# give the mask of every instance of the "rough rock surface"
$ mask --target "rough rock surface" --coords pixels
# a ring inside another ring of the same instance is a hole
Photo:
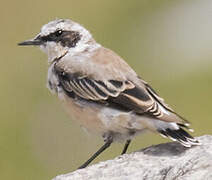
[[[126,154],[118,157],[112,160],[107,161],[92,165],[84,169],[79,170],[66,174],[57,176],[52,180],[212,180],[212,136],[207,135],[197,138],[203,144],[199,146],[194,146],[191,148],[186,148],[179,144],[175,142],[157,145],[146,148],[130,154]]]

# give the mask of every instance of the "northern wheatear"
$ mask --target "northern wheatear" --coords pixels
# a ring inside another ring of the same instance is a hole
[[[113,141],[126,141],[122,154],[126,152],[132,138],[146,130],[157,132],[163,136],[179,142],[184,146],[189,147],[200,143],[185,131],[185,129],[189,130],[189,123],[183,118],[171,109],[157,93],[152,88],[149,84],[140,78],[136,73],[122,58],[112,51],[102,46],[93,39],[91,34],[81,25],[73,21],[65,19],[57,19],[43,26],[40,33],[35,38],[19,43],[19,45],[34,45],[39,46],[48,56],[49,69],[48,70],[48,87],[52,92],[57,94],[60,99],[64,102],[69,112],[80,125],[84,127],[89,131],[101,135],[104,139],[105,144],[87,161],[78,168],[84,168],[103,151],[110,146]]]

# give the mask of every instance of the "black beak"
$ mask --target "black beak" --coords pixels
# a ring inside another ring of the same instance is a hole
[[[31,45],[38,46],[42,44],[43,44],[43,42],[39,36],[36,37],[36,38],[29,40],[28,40],[18,43],[19,46],[27,46]]]

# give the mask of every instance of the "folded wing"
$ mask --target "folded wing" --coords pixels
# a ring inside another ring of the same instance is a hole
[[[112,79],[104,81],[96,80],[88,76],[84,76],[83,74],[66,72],[61,67],[55,66],[55,71],[65,92],[72,95],[75,94],[75,96],[83,99],[97,103],[103,103],[108,106],[112,106],[118,109],[121,109],[125,111],[131,111],[135,113],[150,116],[154,118],[169,122],[174,122],[181,123],[182,119],[166,104],[164,103],[163,99],[159,97],[151,87],[146,83],[142,81],[139,83],[143,83],[142,86],[138,86],[129,80],[121,81]]]

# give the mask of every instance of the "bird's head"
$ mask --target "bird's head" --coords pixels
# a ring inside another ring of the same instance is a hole
[[[56,59],[57,59],[63,56],[68,53],[69,53],[74,56],[75,55],[82,52],[90,47],[93,42],[94,45],[95,41],[93,39],[91,34],[84,27],[77,23],[67,19],[59,19],[52,21],[47,24],[43,25],[39,34],[35,36],[35,38],[28,40],[25,41],[18,44],[24,46],[29,45],[40,46],[41,49],[48,55],[48,59],[50,63]]]

